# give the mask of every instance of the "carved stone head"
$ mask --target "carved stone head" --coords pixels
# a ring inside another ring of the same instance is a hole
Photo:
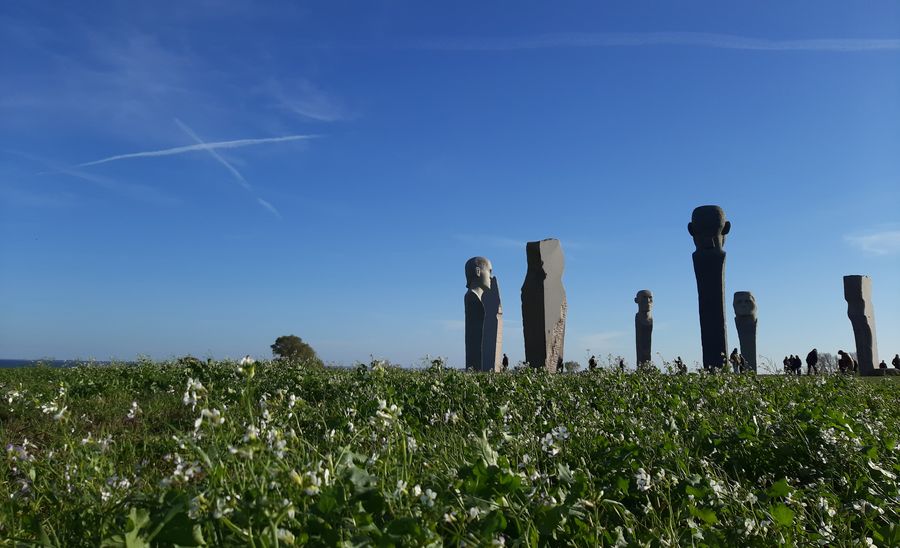
[[[644,289],[637,292],[634,302],[638,304],[638,309],[639,313],[648,314],[652,311],[653,301],[652,291]]]
[[[465,271],[467,282],[467,288],[474,290],[479,288],[485,290],[491,288],[492,266],[490,261],[484,257],[473,257],[468,260],[465,265]]]
[[[746,316],[757,317],[757,304],[755,298],[751,292],[747,291],[739,291],[734,294],[733,308],[736,316]]]
[[[730,231],[730,222],[726,220],[725,213],[719,206],[711,205],[705,205],[693,209],[692,219],[688,226],[688,231],[692,235],[697,250],[708,249],[722,250],[725,242],[725,237]]]

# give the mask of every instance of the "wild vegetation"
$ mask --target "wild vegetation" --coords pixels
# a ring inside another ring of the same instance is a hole
[[[638,373],[605,370],[552,376],[533,371],[481,375],[444,369],[438,359],[426,371],[397,370],[376,361],[351,371],[312,367],[293,361],[246,364],[192,361],[118,366],[0,370],[0,439],[6,451],[0,469],[0,540],[50,546],[117,546],[448,545],[770,546],[774,545],[893,546],[900,544],[898,481],[900,470],[900,382],[836,376],[811,377]]]

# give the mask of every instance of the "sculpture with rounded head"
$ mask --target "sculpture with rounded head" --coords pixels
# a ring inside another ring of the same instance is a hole
[[[465,265],[465,271],[467,282],[467,288],[475,292],[480,296],[483,291],[491,288],[492,266],[490,261],[484,257],[473,257],[468,260]]]
[[[736,316],[746,316],[757,317],[757,304],[755,298],[751,292],[747,291],[739,291],[734,294],[733,308]]]
[[[693,209],[692,219],[688,226],[688,231],[693,237],[697,251],[709,249],[723,250],[725,239],[730,230],[730,222],[726,220],[724,210],[718,206],[712,205],[704,205]]]
[[[638,304],[640,313],[648,315],[652,312],[653,300],[652,291],[644,289],[637,292],[634,302]]]

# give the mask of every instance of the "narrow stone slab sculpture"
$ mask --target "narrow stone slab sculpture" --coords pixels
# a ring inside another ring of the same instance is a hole
[[[636,359],[637,366],[640,370],[641,366],[652,362],[652,339],[653,319],[652,314],[653,298],[651,290],[645,290],[638,291],[634,301],[638,306],[638,311],[635,317]]]
[[[466,369],[478,371],[499,371],[502,354],[502,310],[496,277],[492,277],[492,266],[490,261],[483,257],[473,257],[466,262],[465,269],[468,290],[464,298],[465,310],[465,323]]]
[[[725,317],[725,263],[726,253],[724,249],[725,236],[729,233],[731,225],[726,219],[724,211],[716,205],[704,205],[694,209],[688,228],[697,249],[692,255],[697,285],[703,361],[703,368],[708,370],[724,368],[728,355],[727,328]]]
[[[879,362],[878,357],[874,311],[871,293],[871,278],[867,276],[855,275],[849,275],[843,277],[845,299],[848,304],[848,316],[852,325],[855,337],[857,358],[860,375],[868,376],[874,375]]]
[[[546,239],[541,241],[528,242],[526,246],[527,266],[526,276],[521,290],[522,314],[526,361],[534,368],[543,368],[550,372],[557,372],[563,361],[563,357],[567,304],[565,291],[562,282],[564,267],[564,258],[560,242],[556,239]]]
[[[740,343],[741,353],[745,360],[747,369],[757,372],[757,303],[752,293],[748,291],[741,291],[734,294],[733,306],[735,314],[735,321]]]

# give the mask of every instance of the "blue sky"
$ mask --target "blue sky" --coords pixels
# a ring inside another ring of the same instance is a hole
[[[492,258],[505,309],[505,350],[513,361],[523,358],[519,292],[525,273],[525,241],[557,236],[564,245],[569,306],[566,358],[586,361],[587,352],[633,357],[634,293],[648,287],[655,295],[654,352],[697,361],[700,347],[688,220],[695,205],[722,205],[734,226],[726,244],[729,343],[737,346],[730,295],[753,290],[759,305],[759,351],[764,358],[854,347],[840,280],[846,274],[872,275],[881,358],[900,351],[900,4],[868,1],[864,10],[844,2],[575,2],[561,10],[548,3],[322,2],[234,2],[86,2],[62,8],[55,2],[4,2],[0,13],[0,287],[0,358],[76,358],[267,355],[276,336],[293,332],[312,344],[326,361],[348,364],[374,356],[411,365],[428,353],[463,362],[464,262],[474,254]]]

